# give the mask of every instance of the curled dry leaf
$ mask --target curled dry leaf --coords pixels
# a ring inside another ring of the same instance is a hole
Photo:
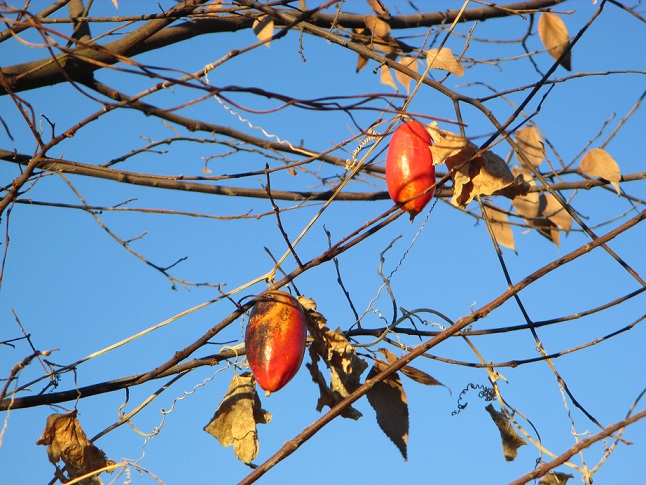
[[[415,57],[410,57],[406,56],[400,59],[399,63],[408,68],[412,70],[416,73],[418,73],[418,63]],[[407,93],[409,93],[410,83],[412,78],[407,75],[395,70],[395,77],[406,90]]]
[[[316,310],[315,301],[299,296],[299,301],[308,315],[308,328],[313,340],[309,350],[312,360],[312,364],[306,364],[312,376],[312,380],[319,386],[320,394],[317,406],[319,412],[326,406],[331,408],[359,387],[361,374],[365,371],[368,365],[365,360],[357,356],[354,346],[347,340],[340,329],[333,331],[328,328],[325,317]],[[362,416],[360,412],[350,406],[340,414],[344,417],[357,420]],[[328,385],[318,367],[319,358],[325,362],[330,372],[330,384]]]
[[[527,219],[532,219],[538,217],[539,213],[539,196],[538,192],[529,192],[522,196],[512,199],[512,205],[518,214]],[[531,187],[536,185],[529,169],[514,166],[512,169],[512,174],[517,178],[521,178],[525,184]]]
[[[406,365],[400,369],[403,374],[413,380],[424,385],[435,386],[442,386],[447,388],[451,394],[451,392],[449,388],[428,374],[414,367]],[[385,348],[379,348],[378,351],[384,355],[390,364],[398,360],[397,356]]]
[[[441,164],[445,164],[455,166],[459,165],[473,156],[477,151],[477,146],[465,137],[439,128],[437,122],[433,122],[426,127],[434,143],[430,148],[434,165]]]
[[[449,48],[441,48],[440,50],[436,49],[430,49],[425,52],[427,62],[431,67],[431,69],[437,69],[449,72],[459,77],[463,76],[465,70],[463,66],[458,62]]]
[[[515,135],[515,142],[530,163],[535,166],[539,166],[545,157],[545,151],[543,143],[537,129],[532,126],[527,126],[518,130]],[[525,165],[525,161],[516,153],[516,157],[521,164],[521,165]]]
[[[490,223],[493,234],[499,245],[503,246],[515,251],[515,244],[513,232],[507,218],[506,214],[498,210],[489,207],[483,206],[483,209]]]
[[[216,438],[223,447],[233,446],[237,458],[248,465],[257,455],[259,446],[256,425],[269,423],[271,419],[271,414],[261,408],[261,403],[256,391],[254,379],[250,373],[245,373],[241,375],[234,375],[227,392],[210,422],[203,429]]]
[[[390,25],[377,17],[372,15],[364,15],[364,23],[366,27],[371,31],[374,36],[384,39],[388,38],[390,34],[391,30]]]
[[[368,401],[375,411],[378,424],[382,430],[398,448],[405,461],[407,457],[407,449],[409,422],[407,399],[400,379],[397,373],[393,373],[385,379],[376,383],[367,393]],[[371,379],[388,367],[386,362],[376,360],[366,379]]]
[[[572,225],[572,217],[563,207],[552,194],[547,193],[543,195],[544,207],[541,207],[541,214],[548,219],[561,230],[567,234],[570,230]]]
[[[565,485],[570,478],[574,478],[573,474],[567,474],[560,472],[554,472],[546,474],[539,483],[539,485]]]
[[[35,444],[47,446],[47,452],[50,462],[56,465],[60,459],[65,465],[68,476],[65,482],[90,473],[115,463],[107,459],[105,453],[90,442],[82,429],[77,417],[77,412],[73,411],[67,414],[56,414],[48,416],[43,434]],[[83,485],[93,485],[102,483],[98,476],[91,476],[78,482]]]
[[[383,4],[380,0],[367,0],[370,7],[377,16],[383,19],[387,19],[391,17],[391,15],[387,8]]]
[[[495,410],[492,404],[488,404],[485,408],[498,428],[502,439],[503,452],[504,456],[507,461],[513,461],[517,456],[517,449],[521,446],[528,444],[515,430],[506,414]]]
[[[606,180],[612,184],[619,196],[620,194],[619,182],[621,178],[620,170],[616,161],[604,150],[600,148],[596,148],[587,152],[580,163],[580,167],[581,171],[590,176],[600,178]]]
[[[351,33],[350,40],[353,42],[359,43],[367,45],[366,42],[366,38],[371,35],[367,28],[353,28]],[[360,54],[359,53],[357,66],[356,71],[358,73],[367,65],[368,59]]]
[[[260,41],[266,42],[265,44],[269,49],[270,45],[270,40],[273,36],[274,24],[273,17],[266,15],[264,15],[255,20],[252,25],[252,28],[255,34]]]
[[[558,60],[565,50],[568,49],[570,40],[568,32],[564,22],[559,16],[550,12],[544,12],[539,16],[538,27],[538,33],[541,41],[553,59]],[[571,51],[569,51],[566,56],[562,59],[561,64],[567,71],[571,70]]]

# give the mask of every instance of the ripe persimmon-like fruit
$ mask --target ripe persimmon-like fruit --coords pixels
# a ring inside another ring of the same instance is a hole
[[[245,335],[245,343],[247,359],[253,374],[260,387],[269,393],[277,391],[284,387],[295,375],[301,366],[305,349],[307,328],[305,312],[301,305],[295,297],[282,291],[273,291],[262,295],[251,311]]]
[[[434,195],[435,187],[422,195],[415,197],[432,187],[435,182],[435,169],[430,148],[432,141],[428,132],[422,124],[416,121],[407,121],[397,128],[393,135],[387,152],[386,169],[386,180],[389,194],[392,200],[410,215],[411,222],[417,214],[419,214]]]

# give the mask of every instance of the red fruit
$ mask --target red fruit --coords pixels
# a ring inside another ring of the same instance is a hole
[[[292,379],[300,368],[304,355],[306,339],[306,319],[304,310],[296,298],[289,294],[281,291],[275,291],[264,294],[251,311],[245,335],[246,356],[252,372],[260,387],[268,392],[278,391]]]
[[[435,170],[430,149],[432,142],[430,135],[422,124],[416,121],[408,121],[400,126],[394,133],[388,149],[386,165],[386,180],[389,194],[394,203],[402,205],[403,210],[409,213],[411,221],[419,214],[434,195],[435,187],[418,197],[413,198],[422,193],[435,183]]]

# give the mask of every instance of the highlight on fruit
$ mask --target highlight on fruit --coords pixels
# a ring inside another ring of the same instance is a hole
[[[262,295],[251,311],[245,334],[245,342],[247,359],[253,375],[260,387],[269,393],[277,391],[284,387],[297,373],[301,365],[305,351],[307,330],[305,312],[301,305],[295,297],[283,291],[273,291]]]
[[[386,164],[386,180],[389,194],[392,200],[410,215],[411,221],[419,214],[432,198],[435,192],[435,169],[430,148],[432,141],[428,132],[422,124],[414,120],[405,122],[395,130],[388,148]]]

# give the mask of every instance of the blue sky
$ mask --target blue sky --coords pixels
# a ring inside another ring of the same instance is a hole
[[[0,296],[0,341],[21,336],[12,309],[39,350],[57,349],[50,361],[66,365],[218,296],[214,287],[171,288],[170,281],[126,251],[84,211],[18,203],[2,218],[2,233],[10,237]],[[355,405],[365,415],[358,422],[337,418],[261,479],[260,483],[394,483],[403,482],[504,484],[530,471],[540,454],[532,445],[522,447],[515,462],[504,462],[498,432],[474,390],[466,394],[467,408],[453,416],[461,390],[471,384],[488,385],[486,371],[423,358],[413,363],[451,388],[427,387],[403,378],[411,415],[407,463],[378,427],[366,398]],[[360,313],[371,308],[361,325],[379,328],[392,317],[392,303],[380,287],[379,256],[386,248],[384,270],[388,275],[406,255],[390,282],[399,306],[407,309],[432,308],[456,320],[500,295],[508,287],[483,222],[439,200],[426,220],[430,207],[411,224],[404,216],[338,258],[344,283]],[[555,85],[534,120],[567,164],[603,129],[593,148],[605,140],[644,92],[643,23],[610,4],[573,50],[573,73],[639,69],[643,73],[584,77]],[[233,371],[223,366],[198,368],[175,383],[132,420],[136,428],[148,434],[162,422],[161,410],[169,411],[159,434],[148,441],[126,424],[95,442],[112,460],[134,459],[165,483],[236,483],[251,471],[203,430],[225,393]],[[262,275],[273,267],[265,248],[278,258],[286,249],[273,217],[228,220],[106,210],[99,217],[121,239],[139,238],[131,247],[161,267],[187,257],[172,273],[189,281],[223,283],[229,291]],[[355,75],[356,54],[309,36],[302,39],[306,62],[301,61],[297,32],[234,59],[209,75],[212,85],[256,86],[302,98],[392,92],[392,88],[380,84],[374,62]],[[643,386],[643,326],[637,325],[632,331],[553,361],[579,402],[604,425],[623,419]],[[520,297],[534,322],[588,310],[639,289],[639,284],[599,248],[522,290]],[[230,301],[222,301],[188,315],[136,341],[91,360],[61,378],[58,391],[83,386],[150,370],[195,340],[235,309]],[[558,454],[575,444],[568,408],[578,434],[599,431],[567,399],[567,409],[553,374],[544,362],[499,370],[509,383],[500,383],[504,398],[531,420],[547,449]],[[68,178],[90,205],[111,206],[133,199],[129,207],[159,208],[220,216],[271,211],[270,201],[158,190],[74,176]],[[107,115],[51,150],[50,156],[97,165],[175,133],[157,120],[125,109]],[[48,483],[54,473],[44,448],[35,444],[50,413],[74,409],[73,401],[61,408],[34,408],[4,413],[0,463],[7,484]],[[259,428],[259,465],[321,415],[315,409],[318,391],[304,366],[288,387],[261,401],[274,419]],[[270,115],[244,114],[252,124],[295,144],[322,151],[348,137],[354,128],[345,115],[288,109]],[[619,306],[585,318],[538,330],[547,352],[559,352],[597,339],[633,322],[644,314],[644,294]],[[199,37],[179,46],[138,56],[138,62],[191,72],[257,40],[250,31]],[[389,200],[370,202],[332,203],[297,248],[300,259],[312,259],[327,249],[326,228],[335,242],[392,206]],[[558,248],[536,233],[514,228],[517,252],[502,251],[513,282],[590,241],[576,226]],[[165,154],[145,153],[117,166],[124,170],[164,174],[201,175],[205,157],[224,154],[223,146],[181,142],[163,147]],[[527,59],[473,66],[462,78],[449,77],[445,85],[471,97],[486,94],[483,82],[499,90],[537,82],[539,75]],[[315,300],[332,328],[348,328],[354,319],[331,263],[304,273],[295,281],[299,291]],[[63,84],[20,94],[56,125],[57,133],[98,109],[98,105]],[[633,216],[629,203],[609,190],[566,192],[587,224],[601,235]],[[638,483],[645,454],[645,423],[639,422],[624,433],[633,446],[620,446],[594,476],[595,483]],[[642,106],[606,146],[625,174],[645,171],[641,143],[646,120]],[[484,358],[496,362],[537,357],[535,343],[528,331],[472,338]],[[121,391],[80,400],[79,420],[90,438],[116,421],[126,393]],[[2,97],[0,111],[15,140],[0,131],[1,148],[32,154],[35,144],[10,99]],[[646,265],[642,247],[646,232],[643,223],[608,244],[644,278]],[[20,198],[79,205],[79,199],[58,175],[46,175]],[[495,19],[479,23],[472,34],[477,39],[520,39],[527,30],[526,19]],[[212,99],[180,112],[263,137]],[[453,103],[429,88],[422,88],[411,104],[410,111],[454,120]],[[252,152],[209,161],[214,174],[263,169],[266,158]],[[599,6],[587,1],[569,1],[559,6],[571,36],[581,29]],[[466,55],[480,61],[522,55],[521,46],[472,41]],[[474,330],[524,324],[518,307],[511,300],[473,326]],[[192,357],[208,355],[242,340],[246,318],[236,321]],[[7,41],[0,45],[0,62],[5,66],[45,56],[43,51]],[[316,204],[282,213],[283,226],[293,240],[321,207]],[[492,126],[476,109],[464,107],[467,135],[480,143],[492,132]],[[430,351],[434,356],[471,362],[478,360],[464,342],[455,338]],[[100,72],[96,78],[134,94],[154,83],[137,75],[120,82],[118,73]],[[25,342],[0,347],[2,376],[31,351]],[[315,178],[277,174],[271,187],[289,190],[314,190]],[[133,409],[165,383],[161,379],[130,390],[126,411]],[[179,88],[150,98],[164,106],[179,104],[199,94]],[[138,8],[122,1],[117,13],[109,1],[95,7],[95,15],[129,14]],[[515,109],[501,99],[486,104],[501,121]],[[591,469],[604,454],[601,444],[583,452],[585,462]],[[34,362],[19,375],[21,385],[43,374],[38,362]],[[0,163],[3,186],[20,174],[17,165]],[[644,182],[621,184],[627,194],[646,199]],[[234,98],[258,110],[272,104],[246,95]],[[452,36],[446,44],[458,53],[464,46],[464,37]],[[544,73],[553,60],[543,52],[534,57]],[[262,282],[234,296],[235,300],[264,290]],[[154,479],[131,470],[132,483],[154,483]],[[356,115],[364,126],[378,117],[375,111]],[[542,49],[537,35],[527,40],[530,51]],[[535,111],[545,89],[527,106],[526,115]],[[265,178],[247,179],[243,184],[259,189]],[[505,159],[510,151],[503,143],[493,150]],[[348,190],[376,190],[358,182]],[[509,102],[519,104],[525,93],[514,93]],[[457,27],[459,34],[467,34],[471,24]],[[208,137],[177,128],[181,135]],[[423,35],[405,40],[419,46]],[[509,210],[508,199],[493,202]],[[558,155],[548,148],[549,159],[556,162]],[[284,271],[296,267],[289,258]],[[32,2],[36,11],[47,2]],[[559,67],[556,78],[568,75]]]

